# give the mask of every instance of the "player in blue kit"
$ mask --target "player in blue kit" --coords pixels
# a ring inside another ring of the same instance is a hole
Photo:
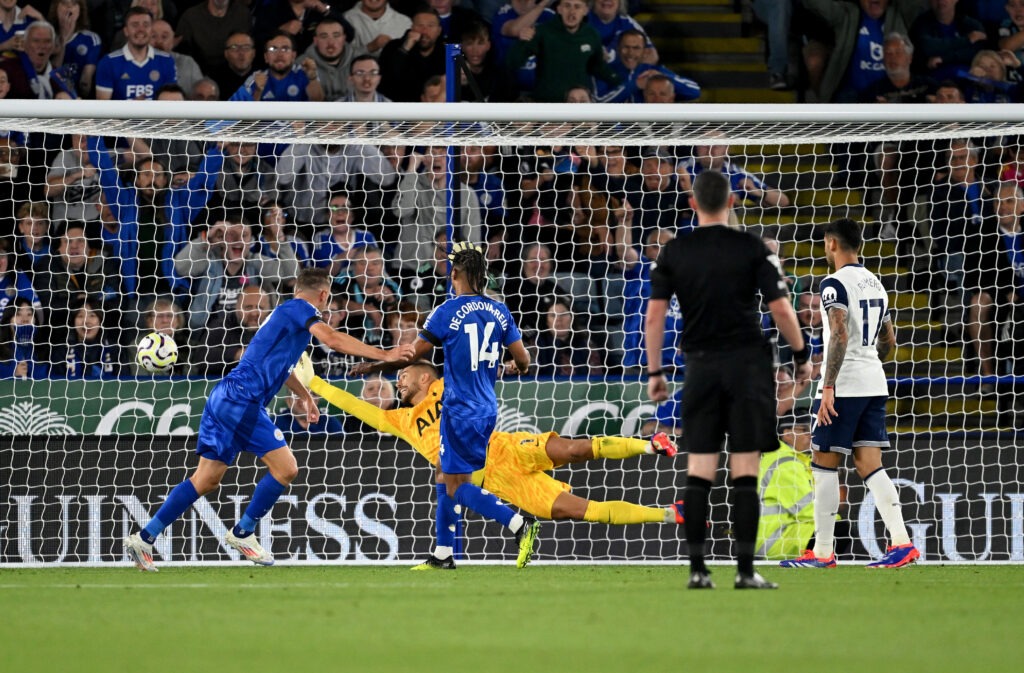
[[[507,348],[519,372],[527,373],[531,358],[522,341],[522,336],[508,308],[502,303],[484,295],[487,279],[487,265],[483,252],[467,242],[454,244],[451,260],[450,280],[456,296],[446,300],[429,315],[413,349],[413,356],[406,362],[395,361],[375,368],[391,369],[403,367],[425,357],[436,346],[443,347],[445,388],[442,398],[443,411],[440,421],[440,468],[436,527],[437,547],[425,566],[444,567],[451,566],[455,539],[456,504],[499,522],[515,534],[519,547],[517,566],[522,568],[530,561],[538,527],[538,521],[517,514],[471,480],[473,473],[484,469],[488,443],[496,425],[498,406],[494,388],[501,362],[501,348]]]
[[[309,421],[315,423],[320,415],[311,395],[292,373],[295,362],[309,345],[312,336],[340,353],[377,360],[395,359],[412,351],[408,346],[388,352],[366,345],[350,336],[337,332],[321,320],[321,312],[329,301],[331,279],[324,269],[306,268],[296,278],[294,298],[278,306],[254,336],[240,362],[211,392],[202,414],[196,450],[200,464],[190,478],[175,487],[149,523],[142,530],[127,537],[124,542],[126,553],[140,570],[154,571],[153,544],[162,531],[180,517],[200,497],[218,487],[228,467],[242,450],[257,455],[270,470],[257,485],[251,501],[240,520],[226,536],[225,543],[256,564],[273,565],[273,555],[261,546],[255,534],[258,521],[266,515],[298,473],[298,466],[281,430],[276,427],[266,411],[267,406],[284,384],[302,398]]]
[[[98,62],[96,74],[96,98],[103,100],[152,100],[159,89],[166,84],[174,84],[177,80],[176,66],[173,57],[166,53],[155,49],[150,44],[153,18],[149,11],[141,7],[132,7],[125,14],[124,33],[127,41],[123,48],[112,52]]]

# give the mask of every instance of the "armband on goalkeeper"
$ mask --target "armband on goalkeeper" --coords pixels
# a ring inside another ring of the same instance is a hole
[[[801,365],[809,361],[811,354],[811,349],[806,340],[803,349],[798,351],[794,349],[792,352],[792,359],[796,365]]]

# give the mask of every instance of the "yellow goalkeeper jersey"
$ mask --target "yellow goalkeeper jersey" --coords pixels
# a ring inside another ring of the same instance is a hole
[[[442,406],[441,400],[445,384],[441,378],[431,384],[424,399],[413,407],[407,407],[390,410],[383,410],[345,391],[330,385],[319,377],[314,377],[310,383],[310,389],[333,405],[382,432],[399,438],[407,442],[434,466],[439,465],[439,449],[440,445],[439,422]]]

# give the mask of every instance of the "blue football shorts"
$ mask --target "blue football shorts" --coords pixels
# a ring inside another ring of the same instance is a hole
[[[440,422],[440,461],[442,472],[449,474],[468,474],[484,468],[488,443],[496,424],[497,414],[489,414],[463,419],[443,410]]]
[[[196,452],[199,456],[231,465],[241,451],[245,451],[260,457],[271,451],[287,446],[282,430],[276,427],[263,405],[257,402],[233,400],[228,396],[224,385],[218,384],[211,393],[204,408],[200,423]]]

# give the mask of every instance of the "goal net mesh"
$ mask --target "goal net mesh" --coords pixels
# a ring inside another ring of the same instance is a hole
[[[677,395],[660,407],[646,398],[643,331],[651,265],[661,245],[696,226],[688,201],[690,181],[703,170],[726,171],[738,198],[733,224],[763,238],[778,255],[817,364],[822,356],[819,282],[828,274],[818,225],[845,216],[864,223],[863,262],[887,287],[898,345],[884,367],[890,382],[888,470],[899,487],[910,534],[928,561],[1024,561],[1024,491],[1017,438],[1024,289],[1024,156],[1020,123],[879,121],[870,123],[629,121],[478,121],[362,121],[264,120],[203,119],[185,120],[131,117],[146,106],[124,106],[124,118],[5,118],[0,126],[0,232],[0,563],[124,562],[120,539],[145,522],[196,464],[194,439],[211,388],[239,361],[260,323],[290,292],[302,266],[327,267],[335,283],[325,322],[367,343],[387,347],[413,342],[428,312],[447,296],[445,251],[451,237],[485,246],[492,293],[509,304],[535,361],[530,374],[500,380],[498,430],[512,460],[487,487],[521,511],[547,518],[564,481],[578,498],[669,508],[684,492],[686,454],[589,460],[575,443],[574,464],[554,468],[529,447],[554,433],[563,438],[681,436]],[[279,560],[334,562],[413,562],[433,546],[434,468],[408,445],[323,402],[324,419],[312,428],[284,390],[268,410],[299,457],[300,477],[257,530]],[[758,555],[772,560],[800,553],[812,533],[807,435],[816,383],[802,389],[791,381],[789,351],[765,315],[764,330],[776,350],[780,436],[797,450],[764,456],[760,478],[764,511]],[[687,555],[681,527],[672,522],[623,525],[561,520],[542,524],[537,559],[548,561],[678,561]],[[262,470],[251,454],[242,453],[220,490],[201,499],[157,544],[157,563],[237,560],[219,541],[241,513]],[[851,461],[841,469],[843,492],[837,543],[841,558],[866,560],[884,553],[887,536]],[[309,350],[318,374],[354,399],[391,410],[399,403],[394,380],[345,378],[353,361],[314,341]],[[466,559],[506,562],[514,557],[513,538],[496,525],[469,514],[461,538]],[[712,496],[710,550],[714,559],[731,558],[731,507],[724,469]],[[154,330],[174,338],[178,361],[167,374],[147,374],[136,362],[136,343]],[[662,363],[676,394],[685,383],[685,358],[672,347],[683,320],[672,302]]]

